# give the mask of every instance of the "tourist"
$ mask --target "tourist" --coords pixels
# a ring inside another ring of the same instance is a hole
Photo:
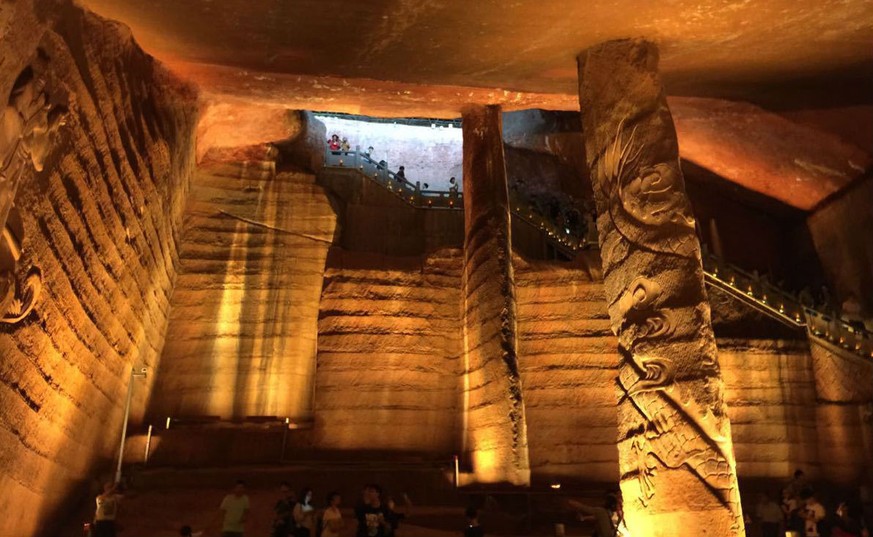
[[[321,537],[339,537],[340,533],[344,526],[340,509],[341,497],[338,492],[332,492],[327,497],[327,505],[321,517]]]
[[[374,148],[373,146],[369,146],[365,152],[365,156],[369,159],[373,159],[372,158],[374,152]]]
[[[356,537],[386,537],[386,529],[387,523],[386,510],[381,501],[381,489],[378,485],[372,484],[365,487],[364,501],[360,507],[356,511],[356,516],[358,523]]]
[[[802,516],[804,520],[804,537],[821,537],[822,533],[822,521],[825,519],[826,511],[824,507],[816,498],[811,487],[807,487],[800,492],[800,499],[803,504],[802,511]]]
[[[293,511],[294,507],[297,503],[295,494],[287,482],[283,482],[280,486],[280,497],[277,501],[274,507],[275,519],[274,518],[273,537],[291,537],[294,528]]]
[[[102,493],[96,497],[96,508],[93,528],[92,537],[115,537],[117,533],[116,519],[122,495],[117,492],[116,485],[110,481],[104,484]]]
[[[782,527],[784,519],[783,511],[779,504],[775,501],[767,494],[760,494],[759,499],[755,512],[756,517],[761,527],[761,533],[762,537],[778,537],[781,535],[780,531]]]
[[[295,537],[314,537],[315,519],[315,513],[314,508],[311,503],[313,493],[311,488],[305,488],[300,494],[298,503],[294,506],[293,513],[293,518],[295,525]]]
[[[449,182],[450,184],[449,191],[452,196],[457,196],[459,188],[455,177],[454,176],[450,178]]]
[[[341,151],[345,152],[349,152],[351,148],[347,138],[343,136],[341,144]]]
[[[477,509],[473,507],[468,507],[465,512],[466,521],[467,525],[464,531],[464,537],[484,537],[484,531],[478,520],[478,513]]]
[[[595,526],[595,531],[594,535],[598,537],[629,537],[629,533],[626,527],[623,515],[623,508],[621,499],[619,495],[612,493],[608,493],[605,498],[603,507],[591,507],[574,500],[568,500],[569,506],[577,511],[579,520],[584,521],[593,521]]]
[[[395,178],[397,181],[402,183],[406,181],[405,171],[405,167],[404,166],[400,166],[398,171],[395,174]]]
[[[387,521],[386,532],[387,535],[395,535],[400,525],[400,522],[405,519],[412,506],[412,502],[404,492],[403,496],[404,504],[404,510],[400,512],[397,508],[398,506],[392,497],[388,497],[385,503],[386,507],[386,523]]]
[[[333,134],[327,142],[328,146],[331,151],[336,152],[340,150],[341,146],[341,142],[338,134]]]
[[[243,537],[244,533],[245,525],[250,505],[248,496],[245,493],[246,489],[244,481],[238,480],[235,485],[232,493],[225,496],[220,505],[220,509],[223,513],[222,537]]]
[[[838,507],[836,512],[837,518],[834,526],[831,532],[831,537],[869,537],[869,532],[866,528],[863,520],[861,510],[857,505],[846,502],[842,502]]]

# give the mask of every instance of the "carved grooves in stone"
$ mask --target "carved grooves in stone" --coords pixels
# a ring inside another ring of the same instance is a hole
[[[459,402],[458,391],[462,345],[461,336],[460,287],[463,256],[459,250],[440,250],[423,257],[396,257],[337,249],[332,250],[327,267],[319,317],[315,426],[315,445],[321,449],[344,451],[390,450],[397,452],[415,452],[447,458],[457,450]]]
[[[481,482],[507,482],[520,485],[528,484],[530,479],[526,424],[517,350],[517,318],[511,254],[510,220],[507,183],[503,151],[500,107],[469,108],[464,114],[464,154],[465,256],[463,290],[465,361],[465,449],[471,458],[475,478]]]
[[[22,266],[41,266],[45,283],[44,293],[34,312],[18,326],[0,331],[0,395],[5,403],[0,418],[0,459],[17,461],[3,467],[2,480],[6,498],[18,498],[27,508],[5,503],[4,529],[17,534],[43,534],[58,517],[53,514],[79,483],[88,478],[95,461],[112,456],[121,422],[128,368],[133,365],[156,367],[164,336],[169,295],[175,278],[176,240],[193,160],[194,93],[169,77],[115,25],[70,7],[63,7],[57,29],[45,31],[40,46],[46,58],[50,93],[71,103],[67,121],[42,173],[25,177],[15,203],[22,209],[26,235]],[[151,384],[145,381],[135,390],[134,419],[140,414]]]
[[[617,341],[610,328],[602,282],[595,278],[600,268],[590,269],[588,265],[598,265],[600,260],[594,259],[581,266],[564,265],[542,262],[527,262],[517,257],[514,261],[518,313],[520,369],[523,382],[532,473],[540,479],[555,479],[565,483],[583,479],[587,482],[615,482],[618,478],[617,470],[615,384],[619,358],[616,352]],[[583,253],[576,262],[584,260]]]
[[[164,362],[150,414],[156,417],[217,415],[226,418],[266,415],[307,420],[311,415],[315,368],[317,320],[324,265],[336,225],[336,216],[323,190],[310,174],[285,172],[275,174],[272,161],[214,163],[201,166],[196,174],[186,215],[180,275],[176,286]]]

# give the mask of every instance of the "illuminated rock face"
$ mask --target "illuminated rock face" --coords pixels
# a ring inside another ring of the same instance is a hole
[[[28,69],[33,76],[28,102],[41,99],[52,108],[41,128],[55,129],[50,137],[29,139],[29,162],[23,169],[15,202],[20,217],[22,237],[17,276],[39,267],[44,289],[32,312],[16,324],[0,324],[0,525],[2,535],[48,535],[93,472],[113,459],[118,443],[130,367],[149,367],[151,376],[134,386],[133,419],[140,417],[158,366],[178,259],[176,246],[194,158],[195,94],[142,52],[123,28],[63,3],[43,2],[38,17],[30,1],[0,8],[0,23],[5,29],[0,44],[0,94],[5,99],[28,84],[13,86]],[[64,124],[57,122],[53,112],[62,112]]]
[[[873,243],[865,230],[873,229],[873,213],[870,209],[873,204],[873,174],[869,174],[824,204],[808,217],[807,223],[817,252],[829,281],[841,304],[848,300],[853,301],[860,307],[860,313],[867,318],[873,317]]]
[[[819,455],[826,465],[827,477],[834,482],[856,486],[860,482],[873,478],[873,468],[870,455],[873,448],[873,394],[873,362],[863,358],[847,355],[834,345],[817,339],[810,345],[817,400],[816,411]]]
[[[460,421],[460,380],[462,345],[460,284],[463,259],[461,250],[449,249],[436,251],[426,256],[399,257],[334,249],[329,256],[318,324],[319,329],[314,441],[316,449],[355,452],[392,452],[436,455],[446,460],[457,451]]]
[[[695,535],[744,535],[731,434],[703,279],[699,246],[679,164],[676,136],[657,72],[658,55],[655,46],[642,40],[611,41],[588,50],[579,57],[580,97],[587,156],[597,205],[605,293],[610,317],[622,359],[618,375],[618,440],[621,484],[630,531],[656,536],[673,534],[678,526]]]
[[[149,413],[155,418],[214,415],[224,418],[255,416],[306,418],[311,416],[318,312],[325,258],[334,234],[337,219],[322,188],[314,184],[314,176],[303,173],[277,173],[266,148],[261,160],[245,162],[213,162],[200,166],[194,179],[182,239],[180,272],[174,294],[167,343],[154,400]]]
[[[519,373],[515,287],[513,274],[508,191],[503,152],[501,112],[498,106],[470,108],[463,116],[465,233],[463,294],[465,374],[463,391],[464,397],[465,451],[472,460],[473,472],[478,482],[507,482],[520,485],[529,483],[530,475],[523,392]]]
[[[610,328],[602,282],[599,278],[600,260],[596,254],[584,253],[572,265],[543,262],[528,262],[518,257],[514,259],[516,290],[518,305],[519,361],[525,399],[532,478],[535,482],[570,482],[579,480],[615,484],[618,479],[618,453],[615,441],[616,428],[615,391],[614,382],[619,362],[616,339]]]

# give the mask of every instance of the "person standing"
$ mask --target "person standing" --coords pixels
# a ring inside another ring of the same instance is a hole
[[[315,513],[314,508],[311,504],[313,494],[311,488],[305,488],[300,495],[298,503],[294,506],[293,513],[293,518],[295,525],[295,537],[314,537],[315,521]]]
[[[287,482],[283,482],[280,486],[280,497],[274,507],[275,517],[273,531],[273,537],[290,537],[294,528],[293,514],[293,510],[296,503],[296,497],[291,488]]]
[[[570,507],[578,512],[578,516],[581,521],[592,521],[595,526],[595,530],[597,537],[627,537],[629,533],[626,527],[623,515],[623,509],[621,497],[616,494],[610,493],[605,496],[603,507],[592,507],[574,500],[568,500],[567,502]]]
[[[378,485],[368,485],[365,490],[364,502],[356,511],[356,515],[358,520],[357,537],[385,537],[387,522],[386,510],[381,501],[381,490]]]
[[[327,505],[322,516],[322,528],[321,537],[339,537],[340,533],[344,526],[340,509],[341,497],[338,492],[332,492],[327,497]]]
[[[826,511],[824,507],[815,497],[813,490],[810,488],[806,488],[801,491],[800,498],[804,505],[803,510],[803,517],[805,521],[804,526],[805,530],[804,537],[821,537],[821,522],[826,518]]]
[[[403,183],[406,181],[405,171],[405,167],[404,166],[400,166],[398,171],[395,174],[395,178],[398,182]]]
[[[93,530],[93,537],[116,537],[117,531],[116,519],[122,495],[117,492],[116,485],[110,481],[104,484],[102,493],[96,497],[96,507]]]
[[[223,513],[223,521],[221,537],[243,537],[248,512],[250,507],[249,498],[245,493],[246,490],[244,481],[238,480],[235,485],[232,493],[225,496],[220,505],[220,509]]]
[[[768,495],[762,493],[756,506],[756,517],[760,524],[762,537],[779,537],[783,523],[784,515],[781,507]]]
[[[478,520],[478,513],[477,509],[473,507],[466,508],[465,514],[467,525],[464,532],[464,537],[484,537],[484,531]]]

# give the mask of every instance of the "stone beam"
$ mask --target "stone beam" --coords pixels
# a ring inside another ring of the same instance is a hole
[[[496,106],[468,108],[463,115],[463,152],[465,223],[464,295],[465,413],[465,452],[472,458],[474,477],[477,482],[506,482],[518,485],[529,485],[530,475],[525,415],[517,353],[517,324],[510,230],[510,210],[503,150],[501,108]]]
[[[658,74],[658,51],[653,44],[639,40],[619,40],[595,46],[579,56],[579,95],[587,159],[595,194],[606,296],[612,328],[619,340],[620,363],[617,384],[619,424],[618,439],[621,484],[628,527],[633,534],[652,537],[673,536],[680,527],[683,534],[705,536],[743,536],[744,532],[730,428],[707,299],[704,290],[699,244],[680,168],[676,134]]]
[[[472,105],[500,105],[505,111],[538,108],[576,111],[578,104],[574,96],[566,94],[515,91],[506,89],[434,84],[415,84],[364,78],[351,78],[260,72],[226,66],[174,61],[167,64],[173,72],[200,87],[203,100],[207,102],[235,102],[283,107],[293,109],[360,114],[381,117],[422,117],[446,119],[458,118],[465,107]]]

